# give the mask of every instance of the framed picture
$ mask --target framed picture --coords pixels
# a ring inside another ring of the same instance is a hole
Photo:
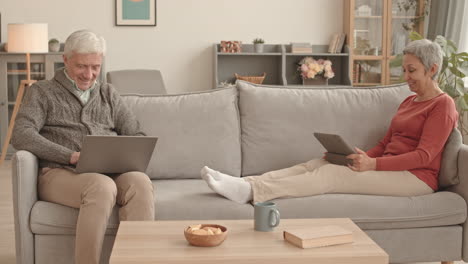
[[[115,26],[156,26],[156,0],[116,0],[115,12]]]

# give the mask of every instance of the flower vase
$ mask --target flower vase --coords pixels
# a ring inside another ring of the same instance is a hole
[[[316,76],[315,78],[311,79],[308,78],[306,79],[303,78],[303,85],[328,85],[328,79],[323,77],[324,76]]]

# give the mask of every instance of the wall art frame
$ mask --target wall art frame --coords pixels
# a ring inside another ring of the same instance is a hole
[[[156,7],[156,0],[115,0],[115,26],[156,26],[156,20],[157,16]]]

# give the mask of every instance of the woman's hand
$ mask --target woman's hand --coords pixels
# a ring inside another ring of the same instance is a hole
[[[352,165],[347,164],[349,165],[347,166],[354,171],[363,171],[376,170],[376,160],[375,158],[371,158],[362,150],[356,147],[355,148],[357,154],[351,154],[346,157],[347,158],[352,160],[353,161]]]
[[[73,152],[70,158],[70,164],[77,164],[78,161],[80,157],[80,152]]]

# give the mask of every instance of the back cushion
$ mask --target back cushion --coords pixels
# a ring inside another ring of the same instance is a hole
[[[126,103],[132,109],[140,123],[143,131],[149,136],[155,136],[159,138],[147,171],[151,179],[184,178],[200,178],[200,169],[206,165],[235,176],[240,176],[241,168],[240,137],[240,127],[237,103],[237,92],[235,88],[228,88],[188,94],[143,96],[133,95],[123,96]]]
[[[459,183],[458,172],[458,153],[462,145],[462,136],[459,130],[456,127],[451,133],[445,145],[442,156],[441,167],[439,174],[439,187],[442,189]]]
[[[352,146],[356,146],[364,150],[371,148],[384,136],[399,105],[405,98],[411,94],[407,85],[399,85],[370,88],[299,88],[295,87],[285,88],[261,86],[245,82],[238,81],[237,85],[239,90],[239,106],[241,118],[242,138],[242,175],[256,175],[269,171],[288,167],[315,158],[321,158],[325,150],[313,136],[314,132],[334,133],[340,135]]]

